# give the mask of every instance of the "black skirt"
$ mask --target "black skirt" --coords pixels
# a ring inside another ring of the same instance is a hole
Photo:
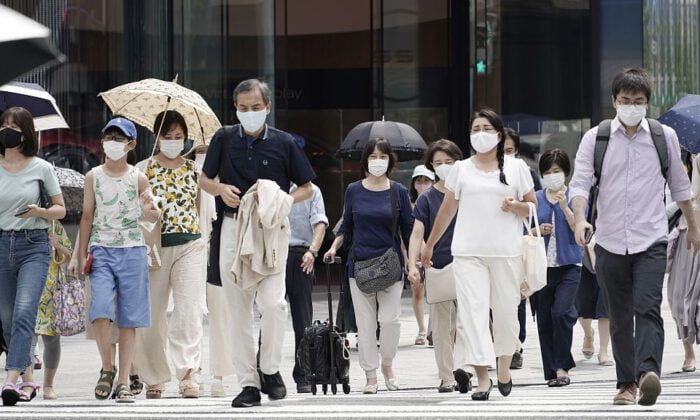
[[[576,307],[579,317],[587,319],[595,319],[608,318],[608,313],[602,292],[598,284],[596,276],[584,267],[581,268],[581,279],[577,293],[576,302]]]

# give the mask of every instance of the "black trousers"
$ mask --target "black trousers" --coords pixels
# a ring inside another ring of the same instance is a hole
[[[580,278],[580,267],[572,264],[560,267],[547,268],[547,285],[541,290],[537,292],[537,299],[536,309],[538,330],[545,380],[556,379],[556,373],[559,368],[567,371],[576,366],[571,352],[573,328],[577,320],[577,313],[575,307],[575,301]]]
[[[518,319],[520,328],[519,333],[519,342],[524,343],[526,339],[526,299],[522,299],[518,307]]]
[[[623,384],[636,382],[643,373],[653,371],[660,376],[664,342],[664,331],[660,308],[662,299],[662,291],[667,255],[667,242],[654,243],[648,250],[637,254],[619,255],[608,252],[600,246],[596,244],[596,274],[606,302],[609,314],[612,345],[616,368],[618,388]]]
[[[292,319],[295,338],[295,362],[293,370],[293,378],[297,384],[306,384],[305,376],[303,371],[296,356],[300,342],[303,336],[305,328],[311,325],[313,316],[312,301],[312,290],[315,276],[314,272],[307,274],[302,271],[301,265],[304,252],[290,248],[286,270],[286,293],[289,300],[289,305]]]

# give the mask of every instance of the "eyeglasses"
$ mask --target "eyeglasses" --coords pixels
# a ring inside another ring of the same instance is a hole
[[[120,136],[115,136],[111,135],[109,136],[105,136],[102,138],[106,141],[116,141],[122,143],[128,142],[131,140],[127,138]]]
[[[643,106],[647,105],[647,101],[646,100],[632,101],[623,100],[619,100],[616,102],[620,105],[630,105]]]

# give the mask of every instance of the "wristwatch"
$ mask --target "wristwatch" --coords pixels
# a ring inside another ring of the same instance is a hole
[[[310,248],[306,251],[312,254],[314,258],[317,258],[318,256],[318,251],[313,250]]]

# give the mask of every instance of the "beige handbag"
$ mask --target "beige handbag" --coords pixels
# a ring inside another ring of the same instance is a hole
[[[161,245],[161,222],[160,218],[157,222],[153,223],[143,220],[139,220],[139,226],[142,232],[147,250],[149,271],[157,271],[162,265],[160,253]],[[151,164],[151,159],[149,159],[146,170],[147,174]]]
[[[539,223],[536,214],[535,204],[528,202],[529,210],[528,222],[525,222],[528,233],[523,236],[523,247],[522,256],[524,272],[524,280],[521,284],[521,296],[527,298],[547,285],[547,259],[544,239],[541,235]],[[536,235],[532,235],[531,228],[533,220],[534,219]]]
[[[451,263],[441,269],[437,269],[432,267],[425,269],[425,281],[426,299],[429,304],[439,303],[447,301],[456,300],[456,281],[454,275],[453,264]]]

